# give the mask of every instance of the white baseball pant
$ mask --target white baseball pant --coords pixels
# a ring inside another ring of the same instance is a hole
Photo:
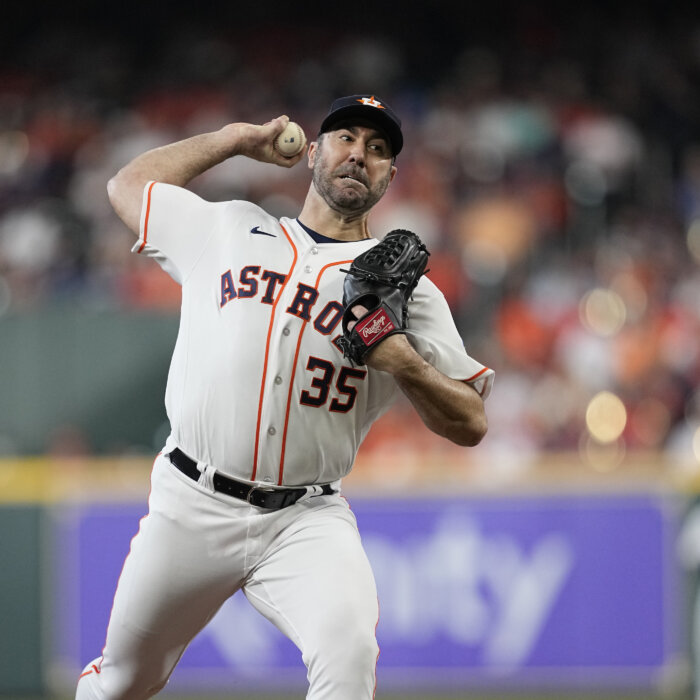
[[[369,700],[374,697],[378,648],[375,636],[378,608],[374,578],[361,543],[355,519],[346,501],[338,495],[313,497],[277,511],[264,511],[238,499],[210,492],[175,469],[164,455],[157,456],[154,466],[148,512],[132,542],[118,583],[102,656],[87,665],[78,683],[76,700],[138,700],[150,698],[163,688],[189,642],[206,624],[228,598],[241,588],[252,605],[297,645],[308,670],[309,689],[306,700]]]

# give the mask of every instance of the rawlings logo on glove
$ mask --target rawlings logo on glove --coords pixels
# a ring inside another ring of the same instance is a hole
[[[389,332],[396,328],[384,310],[380,308],[373,314],[368,317],[366,315],[360,323],[359,321],[355,329],[357,333],[359,333],[364,341],[368,346],[373,344]]]
[[[373,346],[395,333],[404,333],[408,319],[408,302],[421,276],[425,273],[429,252],[418,236],[410,231],[397,229],[390,232],[377,245],[361,254],[353,261],[349,270],[341,270],[347,273],[344,285],[343,304],[345,308],[342,324],[343,336],[337,341],[345,356],[357,365],[365,365],[365,357]],[[364,307],[367,312],[357,319],[354,309]],[[347,327],[355,321],[351,330]]]

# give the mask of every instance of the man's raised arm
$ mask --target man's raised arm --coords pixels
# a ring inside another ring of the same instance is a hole
[[[109,180],[107,187],[109,199],[115,211],[129,229],[139,236],[143,189],[150,180],[185,187],[191,180],[218,164],[236,155],[242,155],[263,162],[275,164],[284,167],[291,167],[302,159],[305,150],[292,157],[284,157],[273,148],[274,139],[288,124],[289,118],[283,115],[263,125],[240,123],[228,124],[218,131],[201,134],[165,146],[152,149],[136,157]]]

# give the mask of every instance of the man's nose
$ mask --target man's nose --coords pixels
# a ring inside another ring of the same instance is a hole
[[[364,144],[359,142],[361,141],[357,140],[352,144],[348,158],[350,161],[364,168],[365,162],[365,153]]]

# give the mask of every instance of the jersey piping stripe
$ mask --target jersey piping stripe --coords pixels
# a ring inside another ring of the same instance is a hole
[[[280,226],[293,250],[293,260],[286,278],[280,289],[272,306],[266,342],[262,377],[260,390],[258,411],[252,472],[250,480],[254,481],[257,475],[260,435],[264,395],[270,348],[271,337],[275,319],[276,308],[279,301],[282,298],[284,290],[291,277],[298,258],[298,252],[290,235],[281,223]]]
[[[152,190],[156,182],[152,182],[148,189],[147,198],[147,202],[145,218],[144,223],[144,230],[143,241],[137,252],[139,254],[141,253],[147,244],[148,228],[151,204],[151,196]]]
[[[93,672],[99,674],[101,673],[101,669],[95,664],[92,664],[90,669],[84,672],[79,676],[79,680],[88,675],[92,674]]]
[[[484,368],[475,374],[468,378],[462,381],[467,382],[471,382],[473,381],[486,372],[489,371],[489,367],[484,367]]]
[[[308,325],[308,321],[304,321],[298,337],[297,345],[290,380],[282,442],[282,446],[280,459],[278,485],[282,485],[283,481],[285,453],[291,406],[293,388],[297,365],[301,347],[302,338],[305,330]],[[314,288],[318,290],[321,278],[328,268],[335,266],[352,263],[352,259],[330,263],[321,268],[317,277]]]
[[[465,383],[469,383],[472,382],[490,369],[488,367],[484,367],[484,368],[475,374],[465,380],[461,380]],[[486,385],[485,384],[481,391],[476,391],[482,397],[486,389]]]

